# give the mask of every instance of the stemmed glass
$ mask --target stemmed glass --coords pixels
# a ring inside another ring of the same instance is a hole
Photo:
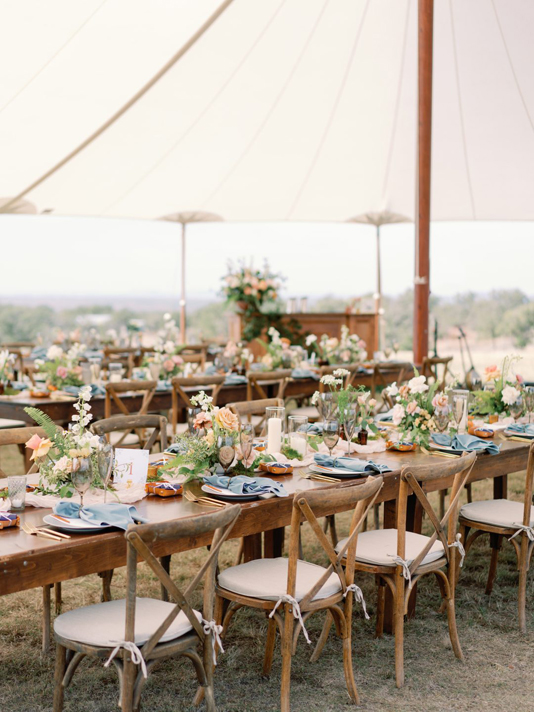
[[[449,424],[451,413],[449,408],[445,408],[443,409],[435,410],[434,415],[434,421],[437,428],[440,433],[443,433],[447,428]]]
[[[93,472],[91,458],[73,458],[73,467],[71,477],[73,485],[80,496],[80,511],[83,507],[83,501],[84,495],[90,487],[93,479]]]
[[[524,408],[524,404],[522,396],[519,396],[517,400],[513,404],[509,405],[510,414],[514,419],[515,422],[522,415]]]
[[[534,386],[525,386],[524,389],[524,394],[525,408],[527,412],[528,416],[528,423],[531,424],[531,415],[534,410]]]
[[[241,423],[240,438],[240,445],[243,458],[243,464],[245,469],[249,469],[247,463],[252,453],[254,436],[254,427],[252,423]]]
[[[333,392],[328,391],[321,393],[319,399],[317,403],[317,407],[320,415],[325,421],[333,418],[336,408],[336,403]]]
[[[203,412],[201,407],[192,407],[187,409],[187,418],[188,430],[189,434],[193,437],[201,437],[205,435],[205,429],[201,428],[195,427],[195,420],[198,415]]]
[[[224,471],[224,475],[228,476],[228,471],[234,460],[235,456],[235,444],[233,435],[224,434],[220,434],[217,439],[218,460]]]
[[[99,474],[104,486],[104,503],[106,503],[107,495],[107,488],[112,474],[113,468],[114,452],[111,444],[104,435],[99,438],[97,453],[97,462]]]
[[[339,421],[335,419],[324,420],[323,427],[323,441],[329,450],[330,456],[332,458],[332,453],[339,440],[340,432]]]
[[[456,425],[457,434],[465,434],[467,425],[469,391],[465,390],[454,390],[451,392],[452,408],[452,418]]]
[[[343,420],[344,433],[347,440],[347,455],[350,456],[351,452],[351,444],[355,429],[358,411],[358,407],[354,402],[346,406],[340,414]]]

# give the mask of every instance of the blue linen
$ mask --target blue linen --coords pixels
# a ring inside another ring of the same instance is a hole
[[[98,395],[103,396],[105,395],[105,388],[97,384],[91,384],[91,397]],[[79,394],[81,387],[67,385],[62,388],[63,391],[77,397]]]
[[[523,424],[515,423],[508,426],[507,429],[508,431],[520,434],[525,434],[534,437],[534,424]]]
[[[243,475],[233,477],[213,475],[204,478],[205,483],[228,490],[236,494],[259,494],[257,495],[272,493],[279,497],[287,497],[288,494],[282,484],[269,478],[260,477],[254,478]]]
[[[297,379],[301,379],[310,378],[314,380],[319,380],[320,376],[316,372],[309,369],[303,368],[295,368],[292,372],[291,377]]]
[[[69,518],[79,518],[93,524],[97,524],[102,527],[112,526],[126,530],[130,524],[141,523],[145,523],[150,521],[139,515],[135,506],[113,502],[104,504],[95,504],[84,506],[82,510],[79,504],[71,501],[61,501],[55,506],[54,511],[58,515]]]
[[[392,422],[392,417],[393,411],[391,410],[385,413],[380,413],[375,416],[374,419],[377,422]]]
[[[308,434],[315,435],[321,435],[323,432],[323,423],[318,422],[309,424],[307,430]]]
[[[374,463],[372,460],[366,461],[355,458],[343,456],[335,458],[321,453],[315,453],[314,458],[317,465],[336,468],[337,467],[354,471],[356,473],[379,473],[392,471],[387,465]]]
[[[235,373],[228,373],[225,378],[224,385],[243,385],[248,383],[248,380],[246,376]]]
[[[469,452],[481,452],[486,451],[492,455],[498,454],[500,450],[500,446],[491,441],[486,440],[467,434],[457,434],[452,438],[445,433],[434,433],[432,437],[433,442],[440,446],[447,447],[460,452],[464,451]]]

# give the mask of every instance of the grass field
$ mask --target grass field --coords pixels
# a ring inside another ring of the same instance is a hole
[[[489,597],[483,594],[490,554],[486,540],[477,540],[464,565],[457,590],[457,613],[459,634],[466,660],[464,664],[456,660],[450,647],[445,616],[439,613],[440,599],[434,577],[423,580],[418,589],[417,617],[406,625],[405,648],[406,687],[398,691],[394,685],[393,638],[374,639],[374,579],[362,576],[358,581],[364,591],[371,619],[367,622],[357,606],[353,622],[353,645],[355,674],[362,701],[361,709],[371,712],[462,712],[472,710],[530,712],[534,707],[534,577],[530,577],[527,595],[527,636],[519,634],[517,622],[517,576],[512,545],[503,546],[494,593]],[[0,598],[0,712],[49,712],[52,708],[54,654],[41,658],[40,647],[41,592],[36,590]],[[265,617],[242,610],[234,617],[216,673],[216,696],[219,712],[276,712],[279,708],[280,658],[276,656],[270,680],[260,678],[266,631]],[[297,712],[335,712],[351,708],[344,684],[340,641],[332,635],[318,663],[308,662],[312,649],[301,636],[292,671],[292,711]],[[185,712],[196,708],[190,704],[196,687],[191,665],[171,660],[158,667],[144,690],[143,709],[155,712]],[[65,712],[106,712],[116,709],[117,680],[114,671],[87,660],[81,664],[66,695]],[[64,583],[64,610],[99,602],[101,581],[96,575]],[[187,580],[197,568],[203,552],[192,552],[173,559],[172,574],[179,580]],[[141,578],[142,595],[159,596],[159,588],[143,567]],[[304,530],[305,554],[310,560],[325,563],[313,544],[309,531]],[[524,475],[510,476],[509,496],[520,500]],[[116,571],[112,590],[115,597],[124,596],[124,571]],[[306,623],[313,643],[319,634],[323,618],[319,615]],[[229,542],[220,561],[226,566],[235,560],[236,542]],[[474,486],[474,498],[490,497],[491,486],[483,481]],[[349,526],[347,514],[337,517],[341,533]],[[18,465],[16,452],[10,454],[12,470]],[[5,455],[0,466],[6,467]]]

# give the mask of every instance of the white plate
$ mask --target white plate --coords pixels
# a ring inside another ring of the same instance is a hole
[[[330,474],[334,476],[338,474],[345,474],[349,475],[356,476],[367,474],[371,474],[370,472],[368,473],[359,472],[351,469],[339,467],[340,468],[329,467],[315,464],[311,464],[309,469],[315,473],[324,474]]]
[[[69,533],[88,533],[92,534],[98,531],[105,531],[114,527],[110,526],[102,526],[77,518],[69,518],[68,523],[57,518],[52,514],[43,517],[43,522],[60,530]]]
[[[533,435],[529,433],[523,433],[514,431],[505,430],[504,435],[508,437],[513,437],[515,436],[526,439],[533,439],[534,441],[534,435]]]
[[[233,492],[228,489],[213,486],[205,483],[200,489],[215,498],[219,498],[227,501],[231,500],[242,501],[251,501],[259,498],[260,494],[254,493],[239,494]]]

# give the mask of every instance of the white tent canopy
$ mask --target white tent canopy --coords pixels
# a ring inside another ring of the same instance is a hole
[[[156,218],[182,209],[222,214],[226,220],[343,220],[371,210],[388,210],[414,218],[415,197],[417,0],[234,0],[191,49],[120,119],[65,166],[24,197],[41,208],[53,208],[55,214]],[[77,146],[116,112],[177,52],[217,8],[223,0],[86,0],[74,3],[70,0],[5,0],[0,28],[0,195],[17,196]],[[432,219],[437,220],[534,220],[534,42],[534,2],[527,0],[435,0]]]

